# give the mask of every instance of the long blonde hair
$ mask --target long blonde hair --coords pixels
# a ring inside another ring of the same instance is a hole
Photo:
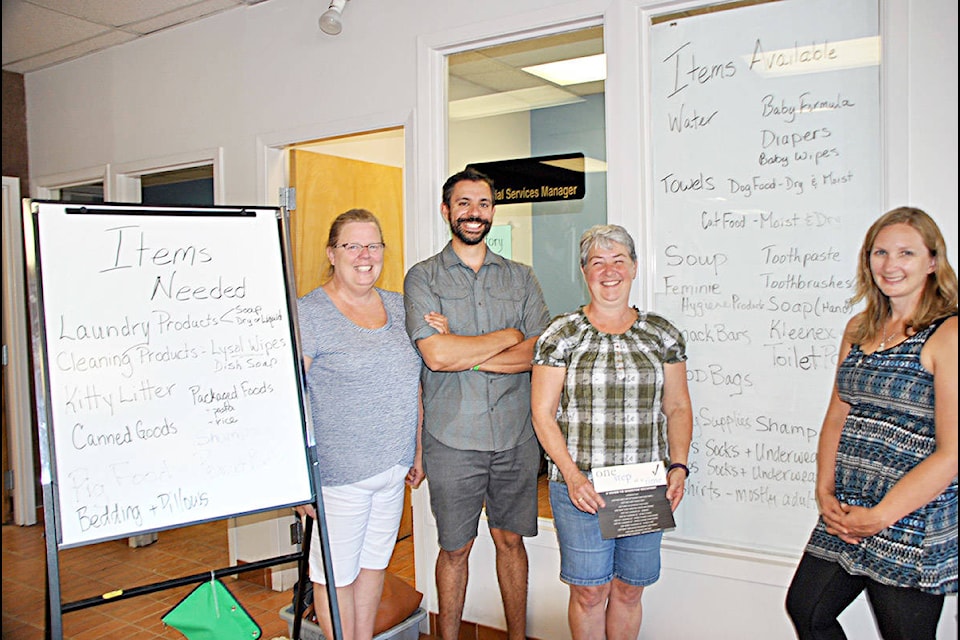
[[[855,295],[849,300],[852,305],[864,299],[867,308],[860,314],[861,322],[852,330],[851,341],[858,345],[876,338],[891,315],[890,299],[876,285],[870,265],[870,258],[877,235],[886,227],[896,224],[906,224],[918,232],[935,262],[934,271],[929,274],[920,301],[911,318],[907,319],[907,330],[920,331],[937,319],[955,313],[958,305],[958,283],[956,274],[949,262],[944,239],[935,221],[924,211],[911,207],[899,207],[884,214],[872,224],[867,232],[859,253]]]

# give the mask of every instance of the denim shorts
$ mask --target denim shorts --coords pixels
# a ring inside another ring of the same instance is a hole
[[[423,463],[429,485],[431,508],[436,520],[440,547],[448,552],[458,550],[476,538],[481,511],[485,508],[488,527],[508,531],[528,537],[537,535],[537,476],[539,469],[540,451],[537,439],[533,436],[515,448],[500,452],[492,452],[454,449],[445,445],[424,430],[422,434]]]
[[[560,580],[567,584],[577,586],[595,586],[607,584],[615,578],[631,586],[647,586],[657,581],[660,573],[660,551],[662,531],[607,540],[602,538],[598,516],[581,511],[570,501],[566,484],[552,480],[549,484],[549,495],[560,549],[561,561]]]

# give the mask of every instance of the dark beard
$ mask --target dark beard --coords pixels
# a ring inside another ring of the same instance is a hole
[[[450,220],[450,227],[451,233],[466,245],[477,245],[484,241],[490,230],[492,223],[476,217],[458,219],[456,222]],[[482,231],[478,237],[467,236],[462,229],[462,224],[471,222],[478,222],[484,225]]]

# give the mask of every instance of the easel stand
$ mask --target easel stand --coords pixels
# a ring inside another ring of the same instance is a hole
[[[53,493],[46,484],[43,489],[45,519],[47,565],[45,621],[45,639],[50,640],[59,640],[63,638],[63,614],[183,586],[293,562],[298,562],[298,581],[295,593],[303,594],[305,589],[312,589],[312,583],[309,578],[309,560],[314,518],[306,518],[300,552],[266,559],[169,580],[117,590],[100,595],[65,603],[61,601],[59,553],[56,543],[55,514],[53,508],[47,508],[48,498]],[[339,610],[322,500],[318,499],[314,504],[320,525],[318,532],[325,575],[330,576],[326,586],[334,636],[334,640],[343,640],[343,633]],[[292,640],[299,640],[304,613],[303,596],[295,598]]]
[[[62,614],[119,600],[278,564],[298,562],[301,594],[308,584],[311,520],[299,553],[114,591],[74,602],[62,603],[59,551],[64,549],[310,503],[315,508],[334,637],[343,640],[323,507],[318,457],[306,392],[290,246],[289,220],[285,211],[275,207],[190,207],[68,203],[24,200],[24,243],[28,277],[47,563],[46,638],[63,639]],[[303,601],[295,605],[294,638],[299,638]]]

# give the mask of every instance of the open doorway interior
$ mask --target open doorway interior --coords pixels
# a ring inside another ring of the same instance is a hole
[[[587,227],[607,222],[607,174],[605,104],[606,68],[603,25],[594,26],[463,51],[448,56],[447,153],[449,175],[469,165],[524,161],[528,176],[521,181],[534,195],[519,198],[499,188],[494,230],[511,252],[509,257],[534,267],[552,317],[586,304],[588,297],[579,269],[579,236]],[[571,198],[551,199],[537,181],[535,164],[565,154],[583,154],[579,165],[567,167],[582,174],[584,188]]]
[[[403,219],[403,186],[404,132],[402,127],[392,128],[294,144],[289,149],[289,184],[296,192],[296,208],[290,211],[292,252],[298,296],[303,295],[321,284],[328,265],[324,248],[331,222],[339,214],[355,207],[370,210],[380,221],[386,246],[383,272],[376,286],[401,293],[404,272]]]
[[[297,295],[301,296],[323,284],[329,266],[325,248],[331,222],[341,213],[354,208],[367,209],[376,215],[382,228],[385,246],[383,271],[376,287],[401,293],[405,271],[404,252],[403,177],[405,153],[404,127],[390,128],[299,143],[289,146],[289,186],[295,190],[297,204],[290,212],[291,245]],[[410,488],[406,486],[403,514],[397,540],[406,538],[414,534]]]
[[[518,199],[498,188],[495,223],[488,238],[500,242],[490,247],[505,257],[530,265],[536,274],[552,317],[584,305],[589,297],[579,269],[579,236],[587,227],[607,222],[607,173],[605,108],[606,65],[602,24],[574,30],[456,52],[447,57],[447,89],[448,175],[469,165],[523,162],[530,176],[523,178],[537,195]],[[549,163],[559,154],[582,154],[582,163],[572,169],[582,172],[583,191],[570,199],[539,198],[536,163]],[[538,496],[539,517],[552,520],[545,464],[542,460]]]

